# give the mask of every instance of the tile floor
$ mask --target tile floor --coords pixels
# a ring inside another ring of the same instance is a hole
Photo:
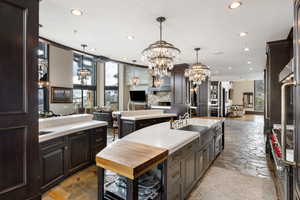
[[[225,149],[195,188],[188,200],[277,200],[275,187],[272,178],[272,174],[268,167],[268,164],[265,156],[263,128],[263,116],[249,115],[239,119],[227,119],[225,123]],[[72,176],[60,184],[43,195],[43,200],[97,200],[97,186],[96,167],[92,166]]]

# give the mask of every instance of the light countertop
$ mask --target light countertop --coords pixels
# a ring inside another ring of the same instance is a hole
[[[143,115],[129,116],[122,116],[121,119],[131,120],[136,121],[136,120],[151,119],[158,118],[173,117],[177,117],[177,115],[172,113],[162,113],[160,114],[147,114]]]
[[[102,121],[98,121],[92,120],[91,115],[72,115],[74,116],[57,117],[53,118],[43,119],[39,121],[40,126],[39,131],[51,131],[51,133],[39,136],[39,142],[43,142],[48,140],[67,135],[81,131],[94,128],[105,126],[107,126],[107,122]]]
[[[128,135],[120,140],[125,140],[133,142],[140,143],[157,147],[169,149],[169,154],[175,153],[179,149],[196,139],[200,137],[200,133],[198,132],[179,130],[174,129],[170,129],[170,122],[166,122],[147,127],[136,131]],[[194,118],[189,120],[189,124],[203,126],[211,128],[218,124],[222,122],[222,120],[216,120],[204,119]]]
[[[150,107],[153,109],[171,109],[171,106],[162,106],[154,105]]]
[[[129,120],[133,120],[133,121],[137,120],[150,119],[158,118],[173,117],[177,117],[177,115],[173,113],[164,113],[164,111],[163,110],[155,109],[151,109],[149,110],[145,110],[127,111],[119,111],[113,112],[113,114],[117,114],[121,115],[121,119]]]

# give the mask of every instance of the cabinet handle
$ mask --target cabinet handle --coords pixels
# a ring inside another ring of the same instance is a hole
[[[68,150],[68,146],[65,146],[64,149],[67,150]]]

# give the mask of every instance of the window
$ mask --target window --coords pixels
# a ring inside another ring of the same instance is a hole
[[[85,84],[85,85],[94,86],[96,85],[96,62],[95,62],[93,57],[86,56],[78,54],[74,54],[73,65],[73,84],[76,85],[81,85],[81,83],[78,77],[77,73],[79,69],[83,67],[84,68],[88,69],[91,73],[91,75],[87,80]]]
[[[255,104],[254,102],[255,107],[255,111],[262,112],[264,111],[264,81],[262,80],[255,80],[254,83],[255,99]]]
[[[75,108],[91,108],[95,106],[96,104],[96,62],[94,58],[94,57],[74,53],[73,68],[73,101]],[[82,84],[78,77],[77,73],[80,68],[82,68],[82,67],[87,69],[92,73],[84,84]]]
[[[49,72],[48,59],[48,44],[47,44],[43,42],[39,42],[37,54],[38,58],[38,60],[39,66],[38,64],[39,70],[38,68],[39,74],[39,83],[43,82],[47,82],[49,81],[48,70]],[[44,85],[43,84],[39,84],[38,91],[38,110],[41,112],[47,110],[49,110],[49,92],[48,88]]]
[[[112,62],[106,62],[105,65],[105,100],[104,98],[105,105],[109,105],[115,107],[112,109],[118,109],[119,103],[118,99],[119,97],[119,92],[118,88],[119,82],[118,74],[119,72],[118,67],[118,63]]]

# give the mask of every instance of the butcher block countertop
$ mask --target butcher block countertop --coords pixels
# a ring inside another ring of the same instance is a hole
[[[118,140],[107,147],[98,154],[96,158],[96,162],[97,166],[114,172],[124,176],[131,179],[134,179],[138,177],[154,167],[160,163],[166,160],[168,155],[168,150],[164,148],[161,148],[147,145],[129,141],[123,140]]]

